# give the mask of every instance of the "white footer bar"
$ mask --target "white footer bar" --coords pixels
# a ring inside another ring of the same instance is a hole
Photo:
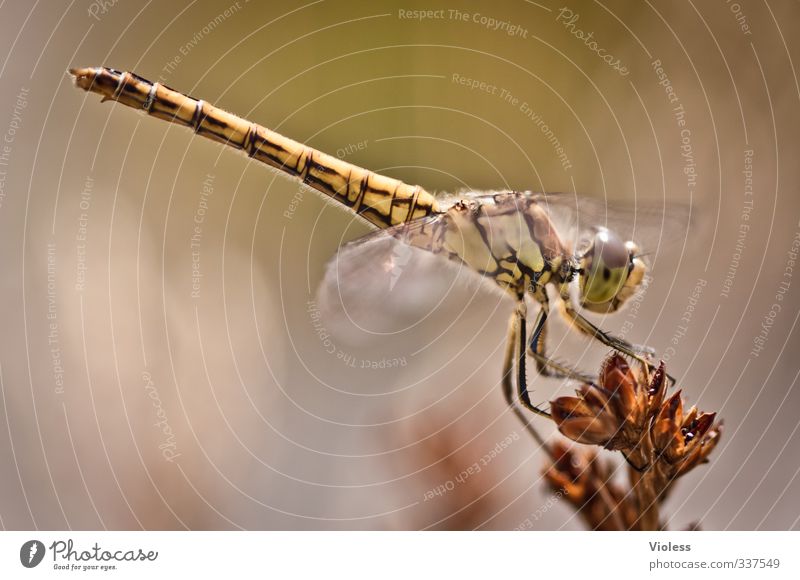
[[[193,573],[208,577],[226,574],[228,578],[249,577],[258,572],[259,577],[409,579],[439,576],[444,578],[537,577],[547,573],[566,578],[594,577],[605,571],[619,578],[643,577],[720,578],[800,578],[800,532],[676,532],[652,533],[531,532],[43,532],[0,532],[0,578],[173,578]]]

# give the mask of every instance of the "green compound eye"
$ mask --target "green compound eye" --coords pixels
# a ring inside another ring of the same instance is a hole
[[[584,273],[581,280],[581,296],[583,305],[593,305],[604,304],[612,301],[624,286],[630,269],[630,254],[624,243],[614,234],[605,228],[597,228],[596,233],[588,249],[581,259],[582,268]]]

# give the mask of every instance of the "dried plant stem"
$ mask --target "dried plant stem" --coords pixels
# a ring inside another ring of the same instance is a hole
[[[638,509],[637,528],[643,530],[656,530],[660,528],[659,515],[658,494],[654,467],[652,442],[648,431],[644,435],[639,443],[627,457],[630,483]]]
[[[577,392],[577,396],[561,397],[551,402],[552,418],[563,435],[579,443],[621,452],[627,461],[630,487],[627,491],[610,479],[614,469],[599,461],[594,451],[585,451],[556,444],[550,452],[554,460],[544,474],[552,488],[562,491],[592,529],[643,530],[661,530],[663,526],[660,513],[663,501],[675,480],[705,461],[718,442],[722,427],[714,421],[715,413],[702,413],[693,407],[685,414],[680,390],[667,399],[666,373],[663,362],[652,375],[645,369],[637,376],[622,357],[613,353],[604,364],[597,384],[584,384]]]

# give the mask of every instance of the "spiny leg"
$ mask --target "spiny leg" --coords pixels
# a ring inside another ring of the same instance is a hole
[[[591,384],[595,384],[595,377],[588,375],[550,358],[545,355],[546,333],[546,324],[549,313],[549,302],[540,302],[540,309],[534,324],[534,329],[529,340],[528,353],[536,362],[538,372],[543,376],[562,379],[569,379]]]
[[[537,443],[549,451],[549,447],[546,444],[543,438],[533,426],[529,418],[516,403],[514,396],[514,388],[513,381],[515,354],[520,327],[516,310],[510,317],[506,348],[503,367],[502,385],[504,397],[507,403]],[[524,345],[524,336],[521,341]]]
[[[535,359],[542,375],[542,369],[546,369],[546,376],[560,376],[560,378],[566,378],[580,381],[587,383],[594,384],[595,379],[556,362],[544,356],[544,337],[546,320],[549,312],[549,303],[545,302],[541,307],[535,323],[534,329],[529,341],[529,352]],[[635,469],[640,472],[645,471],[648,466],[640,467],[631,462],[627,455],[623,453],[625,460]],[[551,371],[551,367],[555,367],[555,372]]]
[[[527,409],[539,415],[547,418],[551,417],[549,413],[536,406],[531,402],[527,387],[526,359],[527,353],[527,335],[526,324],[527,308],[524,299],[518,303],[515,314],[517,319],[517,324],[519,329],[517,335],[519,348],[518,352],[517,367],[517,386],[519,402]]]
[[[618,351],[627,356],[639,362],[648,378],[655,369],[655,365],[647,358],[645,354],[637,350],[628,342],[623,339],[614,336],[604,331],[589,321],[579,313],[568,299],[562,301],[566,317],[578,330],[589,336],[598,340],[608,347]],[[675,378],[668,374],[666,376],[673,386],[676,382]]]

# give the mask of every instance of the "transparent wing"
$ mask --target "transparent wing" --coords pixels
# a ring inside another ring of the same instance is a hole
[[[624,240],[634,240],[644,252],[655,253],[685,240],[696,220],[697,208],[690,205],[674,201],[636,200],[620,200],[602,199],[565,192],[550,193],[522,192],[518,194],[534,199],[548,211],[562,241],[573,249],[578,240],[589,232],[593,226],[604,226],[614,231]],[[440,206],[447,208],[464,198],[490,202],[495,195],[509,192],[499,191],[461,191],[454,194],[444,194],[440,196]]]
[[[351,344],[362,344],[375,340],[377,336],[404,333],[427,321],[451,318],[478,301],[483,301],[489,296],[505,296],[493,281],[431,249],[423,249],[446,226],[442,214],[391,228],[377,231],[343,246],[329,262],[318,290],[318,303],[325,322],[339,338]]]
[[[675,202],[664,202],[635,200],[631,201],[606,200],[577,195],[572,193],[528,193],[548,211],[564,243],[573,248],[579,239],[594,226],[603,226],[617,233],[621,239],[636,241],[643,253],[658,253],[666,247],[673,247],[687,239],[693,219],[692,206]]]
[[[326,322],[340,337],[352,344],[361,344],[374,340],[376,336],[403,333],[430,319],[442,320],[437,317],[443,313],[452,317],[488,295],[506,296],[494,281],[438,252],[436,241],[452,223],[442,214],[379,231],[343,246],[328,265],[318,292],[318,302]],[[657,253],[664,247],[686,239],[691,217],[690,207],[674,204],[608,202],[567,193],[543,194],[529,192],[518,194],[534,200],[547,210],[565,247],[575,248],[580,238],[594,226],[601,225],[613,230],[624,240],[633,239],[644,253]],[[460,200],[474,200],[493,205],[498,192],[480,192],[466,191],[440,198],[441,207],[448,208]],[[507,220],[492,227],[492,217],[486,217],[485,229],[499,236],[510,234]]]

